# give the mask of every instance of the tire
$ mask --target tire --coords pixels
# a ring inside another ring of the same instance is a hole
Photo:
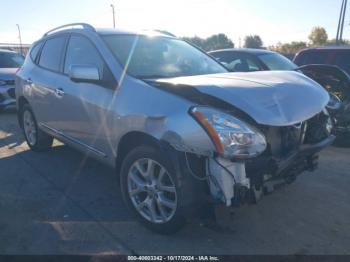
[[[53,141],[53,137],[48,135],[38,128],[37,122],[34,114],[29,104],[26,104],[22,107],[21,112],[21,122],[23,129],[24,134],[27,144],[31,150],[35,151],[36,152],[41,152],[49,150],[51,148]]]
[[[126,156],[122,164],[120,175],[120,180],[121,190],[124,201],[133,214],[137,217],[139,221],[149,229],[160,234],[172,234],[180,230],[186,224],[186,213],[188,217],[189,200],[190,196],[187,191],[188,187],[184,186],[185,180],[180,183],[179,178],[175,175],[176,173],[174,166],[169,157],[160,150],[149,146],[139,146],[130,151]],[[148,180],[147,175],[142,175],[140,171],[147,173],[148,166],[153,166],[153,173],[152,184],[155,183],[157,188],[145,189],[144,186]],[[152,206],[155,213],[154,212],[153,218],[150,211]],[[133,196],[128,192],[137,192],[141,191]],[[167,200],[167,206],[161,204]],[[135,207],[139,204],[139,210]],[[166,190],[161,191],[164,187]],[[161,173],[163,174],[161,179]]]

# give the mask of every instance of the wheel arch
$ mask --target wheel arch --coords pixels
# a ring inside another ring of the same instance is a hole
[[[29,104],[29,102],[24,96],[20,96],[17,100],[17,114],[18,122],[21,128],[23,128],[23,125],[21,119],[22,109],[25,104]]]
[[[116,161],[115,165],[117,174],[119,174],[123,161],[128,152],[129,152],[134,148],[138,146],[145,145],[151,146],[157,148],[161,149],[161,141],[154,137],[146,133],[138,131],[133,131],[124,135],[120,140],[118,145]]]

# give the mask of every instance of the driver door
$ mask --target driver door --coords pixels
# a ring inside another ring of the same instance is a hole
[[[68,41],[64,66],[64,77],[60,85],[62,92],[58,98],[59,102],[59,111],[61,116],[57,123],[58,129],[64,137],[67,140],[77,147],[90,152],[104,159],[111,151],[108,141],[108,134],[106,126],[106,119],[110,117],[109,108],[113,102],[113,94],[115,89],[116,83],[110,71],[99,52],[90,40],[82,35],[72,34]],[[97,68],[99,72],[100,80],[95,82],[83,81],[73,81],[69,76],[70,71],[72,66],[93,66]]]

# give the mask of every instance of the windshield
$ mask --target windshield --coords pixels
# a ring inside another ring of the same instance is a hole
[[[24,62],[24,57],[21,55],[17,53],[5,52],[0,52],[0,68],[17,68],[21,67]]]
[[[267,66],[269,70],[278,70],[289,71],[293,70],[297,68],[297,66],[287,58],[279,54],[275,53],[270,53],[272,54],[264,54],[258,55],[261,61]]]
[[[163,37],[155,37],[128,35],[109,35],[107,36],[102,36],[116,57],[129,74],[138,78],[162,78],[186,76],[210,74],[227,72],[227,70],[212,58],[184,41],[178,39]]]

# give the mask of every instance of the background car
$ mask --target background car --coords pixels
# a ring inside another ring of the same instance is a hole
[[[251,72],[255,71],[278,70],[286,71],[294,70],[298,67],[291,61],[289,59],[278,53],[266,50],[260,49],[226,49],[222,50],[217,50],[208,53],[212,56],[227,67],[230,71],[239,72]]]
[[[343,70],[348,74],[350,74],[350,46],[332,46],[328,47],[324,47],[314,48],[305,49],[296,54],[293,60],[296,65],[300,66],[314,64],[322,64],[333,65],[337,66]]]
[[[6,108],[10,106],[14,106],[16,104],[15,95],[15,76],[16,72],[22,65],[24,61],[24,57],[20,54],[12,51],[0,49],[0,112]]]
[[[311,48],[300,51],[293,59],[294,63],[307,69],[312,67],[312,72],[308,74],[319,80],[318,82],[322,81],[329,91],[339,97],[342,102],[342,107],[340,108],[337,119],[338,123],[341,127],[338,131],[338,137],[337,141],[340,141],[339,145],[346,146],[350,146],[350,71],[350,46],[330,46],[328,47]],[[335,72],[330,75],[328,73],[330,70]],[[328,65],[328,70],[324,65]]]

